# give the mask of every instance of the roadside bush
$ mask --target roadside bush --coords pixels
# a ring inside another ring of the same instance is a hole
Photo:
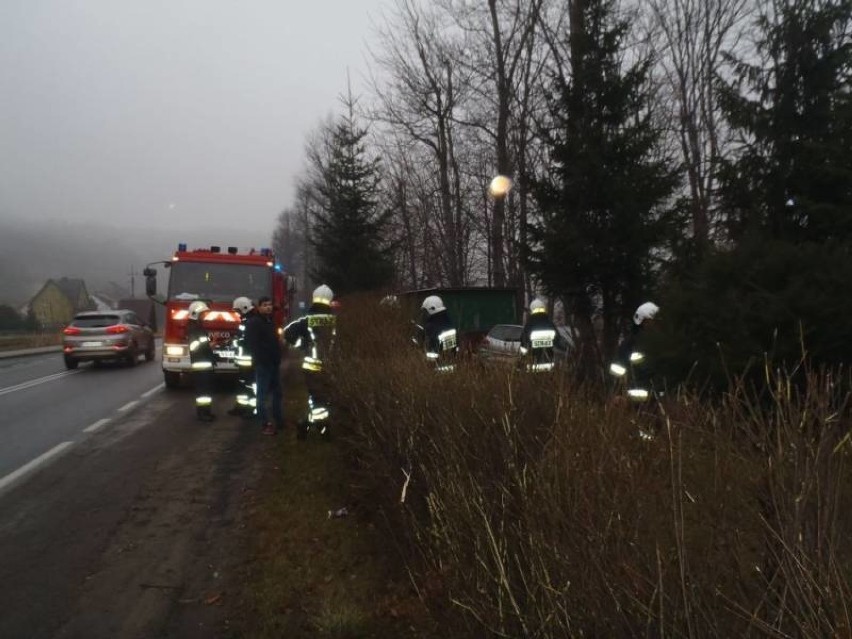
[[[764,636],[843,637],[850,633],[848,581],[852,555],[844,543],[850,531],[849,422],[847,398],[833,375],[807,372],[807,384],[790,384],[784,375],[766,373],[772,397],[759,399],[743,384],[712,405],[684,395],[650,412],[607,401],[571,384],[569,375],[530,376],[514,369],[487,368],[471,359],[452,375],[437,375],[407,343],[404,320],[368,300],[348,307],[341,318],[340,351],[332,374],[356,471],[353,483],[365,507],[373,507],[385,517],[387,532],[407,562],[412,580],[452,636],[493,637],[683,636],[696,637]]]
[[[14,308],[7,304],[0,304],[0,331],[21,331],[29,329],[25,318],[20,315]]]
[[[734,249],[712,251],[694,268],[675,277],[662,292],[659,301],[663,310],[659,327],[654,336],[653,352],[658,355],[656,365],[672,382],[679,383],[688,378],[700,386],[708,382],[716,389],[726,389],[732,377],[760,371],[760,363],[767,358],[779,365],[793,367],[806,352],[815,365],[839,366],[852,360],[852,325],[848,320],[852,311],[852,298],[846,290],[852,274],[852,263],[847,246],[828,244],[795,244],[761,239],[746,242]],[[763,376],[759,375],[750,382],[760,382]]]
[[[12,350],[34,348],[59,345],[61,342],[61,335],[58,331],[42,332],[18,332],[0,333],[0,350]]]

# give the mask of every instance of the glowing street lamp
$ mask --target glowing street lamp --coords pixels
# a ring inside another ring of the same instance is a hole
[[[504,175],[496,175],[491,181],[488,188],[489,193],[494,199],[505,197],[511,189],[513,185],[512,179]]]

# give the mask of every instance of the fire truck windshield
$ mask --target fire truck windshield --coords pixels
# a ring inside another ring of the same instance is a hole
[[[210,263],[181,261],[172,263],[169,284],[169,299],[185,300],[202,299],[217,302],[232,302],[236,297],[245,296],[255,301],[260,297],[271,295],[271,272],[268,267],[251,265],[222,263]]]

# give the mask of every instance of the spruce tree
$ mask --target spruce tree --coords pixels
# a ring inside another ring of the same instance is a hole
[[[852,97],[849,92],[852,69],[852,43],[850,31],[852,4],[849,0],[781,0],[765,4],[754,31],[763,34],[757,44],[757,61],[750,62],[731,56],[733,79],[719,82],[720,103],[731,128],[743,142],[737,157],[723,164],[721,177],[722,195],[732,238],[737,242],[749,234],[797,243],[852,240]]]
[[[764,0],[753,31],[760,36],[748,61],[730,56],[733,71],[728,81],[718,80],[720,101],[730,128],[742,143],[736,154],[724,161],[720,181],[720,193],[731,241],[706,255],[698,267],[673,279],[665,292],[666,323],[658,335],[668,350],[669,375],[725,388],[731,375],[752,370],[759,385],[765,357],[775,366],[797,367],[804,354],[813,362],[830,365],[846,363],[852,356],[848,319],[852,302],[845,283],[852,274],[852,107],[850,96],[852,2],[845,0]]]
[[[592,319],[599,314],[603,321],[603,345],[608,354],[614,349],[621,326],[653,286],[654,251],[665,244],[673,218],[666,206],[679,180],[670,162],[660,151],[660,132],[655,128],[648,103],[650,59],[626,63],[626,38],[629,33],[629,22],[618,16],[612,0],[578,0],[573,3],[569,39],[569,73],[554,78],[550,94],[551,125],[541,133],[550,162],[546,175],[532,179],[532,189],[541,210],[540,220],[530,226],[531,244],[527,254],[528,267],[550,292],[564,300],[585,334],[587,348],[592,340]],[[585,352],[587,366],[600,364],[590,347]]]
[[[367,291],[384,287],[393,277],[393,268],[386,245],[385,233],[390,211],[382,211],[379,202],[381,176],[379,159],[369,157],[366,145],[367,130],[358,126],[353,111],[353,105],[350,98],[348,114],[340,118],[330,129],[325,150],[314,156],[315,184],[319,206],[316,212],[311,237],[316,253],[317,264],[313,274],[316,280],[328,284],[339,295],[357,291]]]

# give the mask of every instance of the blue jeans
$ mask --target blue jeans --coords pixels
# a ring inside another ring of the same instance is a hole
[[[271,398],[272,418],[278,427],[283,427],[282,394],[280,371],[280,364],[256,364],[255,371],[255,379],[257,387],[256,399],[257,403],[257,416],[262,426],[270,421],[267,410],[267,398]]]

